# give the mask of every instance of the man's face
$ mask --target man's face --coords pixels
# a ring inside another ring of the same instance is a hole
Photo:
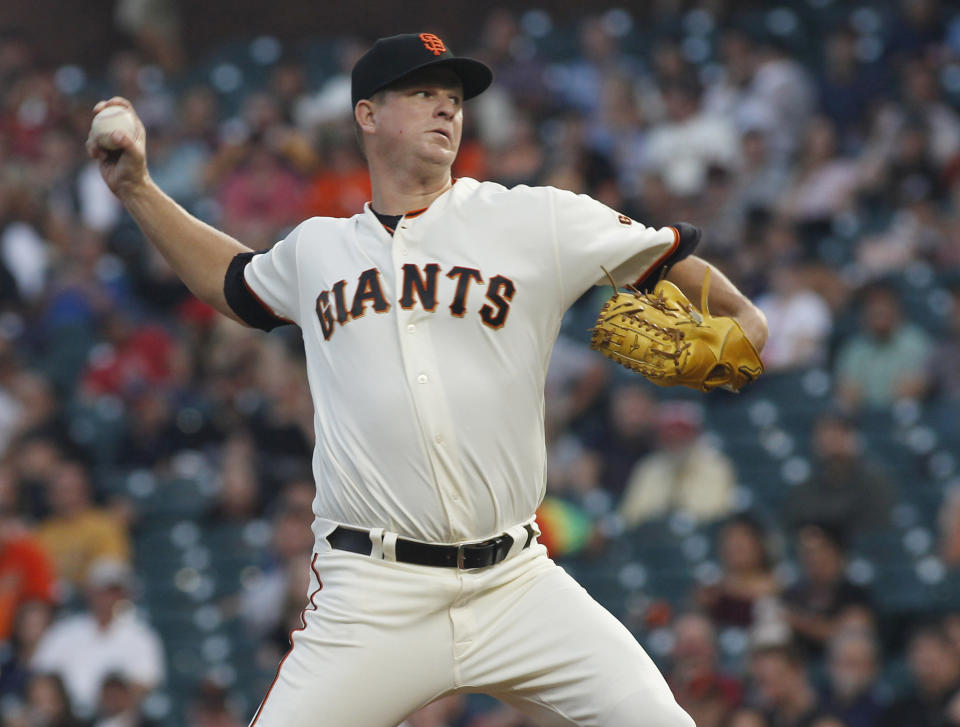
[[[885,340],[896,330],[900,323],[900,309],[897,301],[891,294],[881,291],[871,295],[864,304],[863,315],[865,326],[877,339]]]
[[[831,684],[838,696],[848,699],[858,696],[872,683],[876,672],[876,655],[870,642],[866,639],[851,638],[837,643],[831,650],[829,661],[829,672]]]
[[[462,84],[454,73],[445,69],[428,69],[422,72],[413,74],[390,86],[375,102],[374,118],[376,125],[374,145],[367,151],[393,159],[402,158],[409,155],[420,161],[449,167],[454,161],[460,144],[463,120],[462,107],[463,95]]]
[[[750,672],[761,699],[766,706],[773,707],[783,702],[793,691],[797,685],[797,680],[794,667],[782,656],[772,653],[762,653],[753,657],[750,664]]]

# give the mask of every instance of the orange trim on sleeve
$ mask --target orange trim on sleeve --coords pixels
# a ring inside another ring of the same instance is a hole
[[[241,275],[245,287],[253,297],[268,313],[278,319],[286,322],[290,324],[295,324],[295,322],[274,312],[272,308],[262,300],[258,294],[251,288],[244,274]]]
[[[671,226],[670,228],[674,234],[674,240],[671,246],[646,270],[644,274],[637,279],[632,285],[639,288],[651,272],[663,264],[669,257],[675,253],[679,246],[680,242],[680,235],[678,229]]]

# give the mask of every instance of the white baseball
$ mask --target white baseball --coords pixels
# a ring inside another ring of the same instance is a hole
[[[111,133],[115,131],[121,131],[131,139],[135,139],[137,135],[137,127],[134,115],[125,107],[113,105],[106,107],[94,116],[91,126],[90,137],[102,148],[113,150],[120,148],[111,138]]]

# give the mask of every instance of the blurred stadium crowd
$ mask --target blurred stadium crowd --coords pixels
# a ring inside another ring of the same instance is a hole
[[[588,194],[650,226],[687,219],[705,229],[701,250],[760,304],[771,322],[764,378],[741,396],[658,391],[586,349],[587,330],[608,291],[597,289],[570,309],[546,382],[550,489],[539,516],[550,551],[639,637],[700,727],[919,727],[960,724],[960,49],[960,13],[934,0],[808,1],[724,14],[721,3],[694,5],[642,28],[622,9],[558,25],[543,11],[491,10],[473,48],[458,48],[495,68],[495,86],[466,108],[467,130],[455,173],[510,184],[549,184]],[[43,64],[41,51],[17,32],[0,33],[0,722],[11,727],[174,725],[232,727],[245,724],[268,685],[304,602],[310,550],[312,413],[297,331],[252,332],[220,317],[188,295],[109,192],[82,149],[95,101],[118,94],[130,98],[147,126],[150,174],[181,205],[255,249],[267,248],[306,216],[352,216],[371,195],[353,132],[348,70],[370,39],[320,38],[294,44],[266,36],[235,39],[194,64],[179,63],[175,29],[116,51],[106,71]],[[407,720],[409,727],[488,727],[528,724],[494,702],[470,696],[442,700]]]

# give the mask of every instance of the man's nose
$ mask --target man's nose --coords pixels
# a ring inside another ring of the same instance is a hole
[[[438,104],[436,110],[436,114],[445,118],[452,118],[456,111],[455,103],[452,100],[447,98],[448,99],[441,99]]]

